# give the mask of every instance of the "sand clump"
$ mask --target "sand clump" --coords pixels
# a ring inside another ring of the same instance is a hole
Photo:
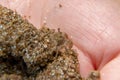
[[[54,29],[50,29],[46,27],[42,27],[41,29],[37,29],[31,24],[26,20],[24,19],[19,15],[15,12],[2,6],[0,6],[0,80],[84,80],[86,80],[81,77],[79,73],[78,67],[78,63],[77,54],[71,49],[73,44],[72,43],[70,39],[68,39],[67,34],[64,33],[60,31],[61,30],[55,31]],[[97,76],[93,76],[86,79],[87,80],[98,80],[99,76],[98,78],[94,78]]]

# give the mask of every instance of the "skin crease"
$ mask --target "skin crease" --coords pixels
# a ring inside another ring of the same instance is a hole
[[[120,50],[120,15],[119,17],[120,11],[120,0],[0,0],[0,4],[9,8],[16,11],[31,22],[32,23],[38,28],[39,28],[44,25],[45,25],[51,28],[56,28],[54,29],[60,28],[61,30],[62,31],[67,33],[74,43],[74,48],[78,54],[78,58],[80,63],[80,71],[81,75],[85,77],[88,76],[89,72],[93,70],[99,70],[101,74],[101,80],[120,80],[120,75],[119,77],[120,71],[120,58],[119,54]],[[63,6],[61,8],[60,4],[61,5]]]

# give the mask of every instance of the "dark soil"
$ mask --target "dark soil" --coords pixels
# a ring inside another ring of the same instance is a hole
[[[98,80],[99,78],[99,73],[95,72],[92,72],[90,76],[86,79],[84,79],[80,76],[78,68],[78,64],[77,53],[76,53],[71,49],[73,44],[72,43],[70,39],[68,39],[67,35],[59,30],[57,31],[53,30],[55,29],[50,29],[46,27],[44,27],[38,30],[31,24],[26,20],[24,19],[19,15],[15,12],[2,6],[0,6],[0,80]]]

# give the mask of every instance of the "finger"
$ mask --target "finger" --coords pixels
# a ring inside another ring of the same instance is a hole
[[[107,80],[105,79],[110,80],[120,80],[120,75],[119,77],[120,71],[120,55],[114,59],[107,64],[105,66],[101,71],[101,80]]]
[[[63,31],[67,33],[71,36],[74,43],[78,48],[84,52],[84,54],[88,54],[91,59],[94,66],[97,70],[98,69],[100,65],[101,67],[118,54],[120,46],[119,38],[120,40],[119,32],[120,34],[120,18],[119,18],[120,8],[118,3],[112,0],[106,1],[92,1],[84,0],[66,1],[60,1],[56,0],[56,2],[48,0],[48,3],[46,9],[50,9],[48,14],[47,12],[46,15],[47,19],[46,21],[48,26],[53,27],[51,28],[56,28],[60,27],[62,30]],[[63,5],[61,6],[63,7],[59,7],[59,4]],[[118,21],[114,23],[113,22],[113,21]]]

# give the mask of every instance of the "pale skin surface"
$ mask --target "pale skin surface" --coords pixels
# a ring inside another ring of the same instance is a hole
[[[80,72],[82,76],[87,76],[90,71],[95,69],[100,71],[101,75],[101,80],[120,80],[120,75],[119,77],[120,71],[120,54],[119,56],[120,50],[120,0],[0,0],[0,4],[17,11],[17,12],[23,16],[25,15],[28,20],[32,23],[38,28],[46,24],[47,27],[58,29],[56,28],[61,28],[61,32],[62,31],[66,32],[73,41],[74,43],[74,47],[76,50],[78,54],[78,58],[80,63]]]

